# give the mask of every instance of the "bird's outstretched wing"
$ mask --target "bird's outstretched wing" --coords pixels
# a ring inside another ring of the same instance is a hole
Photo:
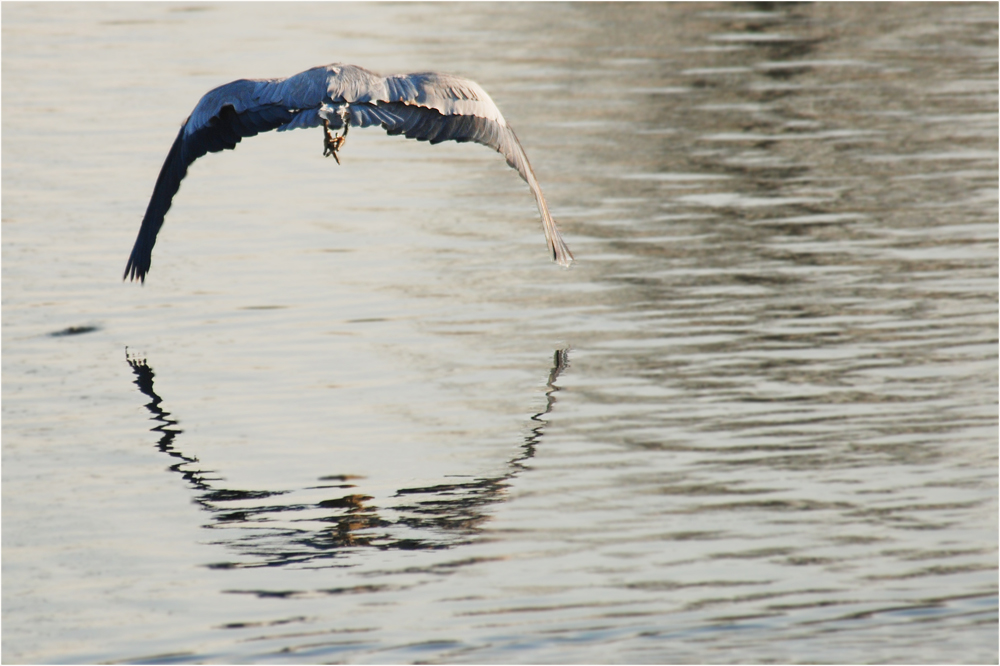
[[[433,144],[449,140],[460,142],[470,141],[489,146],[504,155],[508,165],[515,169],[530,188],[535,198],[542,220],[546,241],[553,260],[564,266],[568,266],[574,257],[566,245],[549,211],[544,196],[525,153],[514,131],[501,117],[500,121],[473,115],[446,115],[435,109],[402,102],[391,102],[377,105],[375,112],[383,117],[382,125],[390,135],[402,134],[408,138],[428,141]]]
[[[190,164],[205,154],[233,148],[244,138],[275,129],[284,130],[321,126],[326,119],[332,129],[342,128],[345,122],[356,127],[381,126],[390,134],[436,143],[447,141],[482,143],[500,152],[531,188],[542,217],[546,240],[554,260],[567,267],[573,258],[560,235],[527,158],[517,138],[487,93],[473,81],[445,74],[421,73],[383,77],[359,67],[335,64],[311,69],[286,79],[240,80],[213,89],[201,99],[179,132],[159,174],[123,278],[144,280],[151,264],[151,252],[158,232]]]
[[[190,123],[185,123],[178,134],[161,169],[125,271],[124,278],[140,279],[143,283],[151,262],[151,252],[158,232],[184,177],[191,163],[208,152],[216,152],[227,149],[233,149],[243,138],[274,129],[288,122],[292,115],[289,110],[278,105],[266,105],[239,113],[230,104],[220,108],[217,114],[203,126],[189,132]]]

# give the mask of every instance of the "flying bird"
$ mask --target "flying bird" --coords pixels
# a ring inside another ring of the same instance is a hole
[[[350,127],[380,126],[389,133],[436,144],[443,141],[474,142],[496,149],[530,187],[541,215],[545,237],[552,259],[566,267],[574,260],[554,221],[526,155],[516,135],[486,91],[474,81],[453,75],[431,72],[392,75],[384,77],[360,67],[342,63],[316,67],[284,79],[240,79],[211,90],[203,96],[181,128],[169,152],[158,177],[123,277],[143,281],[150,269],[152,248],[173,198],[193,161],[206,154],[234,148],[243,139],[265,131],[323,127],[323,153],[338,161]]]

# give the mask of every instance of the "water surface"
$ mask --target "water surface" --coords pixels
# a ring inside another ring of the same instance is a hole
[[[997,17],[994,5],[210,4],[16,4],[3,5],[3,660],[10,662],[995,662],[997,658]],[[206,90],[236,78],[284,76],[337,60],[384,72],[438,69],[470,76],[488,89],[518,133],[578,262],[568,272],[548,261],[532,197],[501,157],[480,146],[419,144],[371,130],[352,132],[339,166],[323,158],[320,130],[258,136],[194,164],[165,222],[145,287],[119,281],[153,183],[179,124]]]

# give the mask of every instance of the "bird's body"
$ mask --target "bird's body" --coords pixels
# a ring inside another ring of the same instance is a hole
[[[553,259],[565,267],[573,260],[548,210],[545,199],[517,137],[487,93],[474,81],[450,75],[428,72],[384,77],[354,65],[333,64],[314,68],[284,79],[242,79],[219,87],[204,95],[180,130],[160,172],[124,276],[143,281],[150,267],[151,253],[158,232],[190,164],[207,153],[233,148],[245,137],[272,130],[325,127],[325,154],[336,157],[349,127],[381,126],[390,134],[437,143],[448,140],[481,143],[497,150],[528,184],[535,197],[542,219],[546,240]],[[330,130],[344,130],[340,136],[333,135]]]

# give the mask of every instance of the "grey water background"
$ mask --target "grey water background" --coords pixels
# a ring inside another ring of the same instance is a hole
[[[54,4],[2,4],[2,209],[3,661],[8,662],[993,662],[997,651],[997,74],[996,4]],[[520,137],[578,263],[566,271],[548,261],[532,196],[501,157],[481,146],[421,144],[371,130],[351,132],[340,166],[323,157],[320,130],[258,136],[194,164],[165,222],[144,288],[119,279],[157,174],[179,124],[206,90],[236,78],[282,76],[337,60],[383,72],[445,70],[474,78],[490,92]]]

